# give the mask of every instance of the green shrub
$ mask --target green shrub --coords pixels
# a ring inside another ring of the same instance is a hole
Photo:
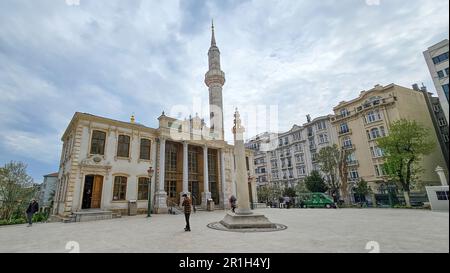
[[[40,213],[35,213],[33,216],[33,222],[42,222],[47,220],[47,215],[44,213],[38,212]]]
[[[22,218],[14,218],[9,221],[5,219],[4,220],[0,220],[0,225],[8,225],[19,224],[23,224],[27,222],[26,219]]]

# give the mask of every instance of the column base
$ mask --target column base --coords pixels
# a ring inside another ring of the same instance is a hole
[[[155,194],[154,213],[159,214],[161,214],[168,213],[167,202],[167,193],[164,191],[160,191],[162,192],[158,192]]]
[[[203,209],[207,209],[207,200],[210,199],[211,199],[211,192],[202,192],[202,196],[201,207]]]

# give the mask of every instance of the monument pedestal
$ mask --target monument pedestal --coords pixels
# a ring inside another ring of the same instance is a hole
[[[261,214],[243,214],[241,215],[228,212],[225,216],[223,220],[219,221],[222,225],[229,229],[235,229],[256,228],[276,228],[276,224],[269,221],[268,218]]]

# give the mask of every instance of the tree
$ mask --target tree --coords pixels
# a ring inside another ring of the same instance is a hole
[[[369,192],[369,188],[367,182],[363,179],[361,179],[357,184],[355,188],[354,189],[355,194],[356,194],[360,197],[366,196]]]
[[[435,146],[435,143],[429,139],[428,129],[419,124],[414,121],[410,121],[405,119],[401,119],[390,124],[390,132],[388,136],[382,138],[377,141],[379,147],[383,150],[385,157],[384,171],[393,181],[399,183],[402,187],[404,194],[406,205],[411,207],[410,200],[410,192],[411,184],[416,181],[418,175],[423,171],[418,165],[423,156],[431,153]]]
[[[293,188],[289,187],[287,188],[285,188],[283,192],[283,195],[289,197],[294,197],[296,196],[296,192]]]
[[[341,149],[339,153],[338,167],[340,182],[341,180],[341,189],[344,201],[347,204],[351,203],[350,202],[349,194],[348,189],[348,166],[347,168],[348,162],[347,158],[348,159],[349,152],[345,149]]]
[[[257,192],[258,200],[263,201],[263,200],[267,202],[269,199],[270,191],[269,186],[261,186],[257,188]]]
[[[11,220],[14,214],[20,215],[24,213],[24,210],[30,199],[34,197],[36,190],[33,184],[33,180],[26,172],[26,166],[24,163],[11,161],[10,163],[6,163],[4,167],[0,167],[0,196],[2,200],[0,211],[0,219],[4,219]]]
[[[339,167],[341,156],[341,154],[336,143],[332,146],[328,146],[323,148],[319,151],[318,158],[321,167],[321,171],[325,174],[328,186],[332,191],[336,193],[336,197],[339,201],[339,191],[341,184],[339,178]]]
[[[297,183],[297,185],[295,187],[296,194],[297,196],[303,193],[305,193],[309,192],[309,191],[306,186],[306,183],[302,181],[302,182]]]
[[[326,192],[328,189],[328,187],[324,181],[322,177],[318,171],[314,170],[315,171],[312,171],[310,175],[305,178],[305,180],[306,188],[311,192]]]

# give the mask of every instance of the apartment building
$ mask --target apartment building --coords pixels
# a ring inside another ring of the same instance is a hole
[[[369,91],[361,91],[358,97],[349,101],[342,101],[333,109],[335,114],[331,121],[338,134],[338,143],[344,149],[350,150],[348,161],[350,188],[362,178],[368,182],[369,186],[376,192],[381,184],[387,181],[387,177],[383,171],[383,152],[377,145],[377,139],[389,134],[389,127],[392,122],[403,118],[415,121],[429,129],[431,140],[439,143],[423,93],[393,84],[387,86],[377,85]],[[439,179],[435,171],[436,166],[446,166],[441,149],[437,148],[429,155],[425,156],[420,163],[424,171],[417,180],[426,185],[439,184]]]
[[[257,176],[257,186],[269,185],[269,184],[282,187],[294,187],[299,183],[314,170],[320,171],[320,167],[317,158],[318,152],[324,147],[337,143],[337,134],[334,128],[331,124],[331,115],[318,117],[312,120],[308,114],[306,123],[301,126],[295,124],[290,130],[278,134],[266,132],[256,136],[247,141],[246,147],[250,149],[254,150],[255,168],[255,172]]]
[[[448,125],[449,121],[449,41],[446,39],[430,47],[425,51],[423,53],[429,70],[435,86],[444,114]]]

